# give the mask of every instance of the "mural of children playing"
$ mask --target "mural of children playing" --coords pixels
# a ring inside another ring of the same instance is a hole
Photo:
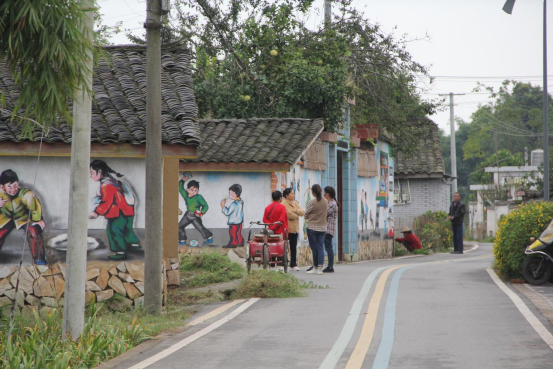
[[[135,212],[134,206],[135,202],[135,198],[127,184],[119,179],[124,176],[110,168],[104,160],[93,160],[90,165],[90,178],[96,182],[100,182],[100,186],[97,193],[97,197],[93,201],[98,204],[94,211],[90,213],[89,219],[95,219],[100,216],[104,216],[108,222],[106,230],[110,250],[115,253],[107,257],[112,260],[126,260],[128,251],[137,251],[142,250],[139,239],[134,232],[133,228]]]
[[[244,240],[242,235],[242,231],[244,219],[244,201],[240,198],[242,191],[242,187],[238,184],[233,184],[229,189],[229,198],[223,199],[221,202],[222,213],[227,216],[228,220],[230,239],[228,245],[222,247],[224,248],[235,248],[240,246],[244,246]]]
[[[19,179],[16,173],[12,169],[4,170],[0,175],[0,249],[13,229],[17,229],[26,228],[27,240],[35,265],[46,265],[43,234],[43,231],[46,226],[42,216],[42,207],[40,202],[36,195],[29,189],[19,187]]]
[[[185,190],[185,183],[189,180],[185,173],[179,183],[179,192],[186,202],[187,210],[183,216],[179,223],[179,245],[186,245],[187,240],[186,227],[191,224],[199,231],[204,239],[203,245],[208,245],[213,243],[212,232],[210,231],[204,226],[201,218],[205,215],[209,208],[207,203],[203,196],[199,194],[200,183],[195,180],[190,180],[187,184]]]

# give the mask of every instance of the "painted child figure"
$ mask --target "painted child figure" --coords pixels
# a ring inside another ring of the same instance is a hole
[[[230,238],[228,245],[222,247],[224,248],[234,248],[244,246],[244,240],[242,235],[242,231],[244,219],[244,203],[240,196],[241,196],[242,188],[240,184],[234,184],[229,189],[229,199],[224,199],[221,201],[222,213],[228,217],[228,221]]]
[[[205,215],[209,208],[207,203],[203,196],[199,194],[199,182],[192,180],[188,182],[185,189],[185,184],[188,179],[184,174],[179,183],[179,191],[186,203],[187,210],[179,223],[179,245],[186,245],[187,238],[186,231],[186,227],[191,224],[199,231],[204,239],[203,245],[208,245],[213,243],[212,232],[210,231],[204,226],[201,218]]]
[[[46,265],[45,251],[44,246],[43,231],[46,226],[42,216],[42,207],[40,202],[36,195],[29,189],[19,187],[19,180],[17,175],[12,169],[4,170],[0,175],[0,249],[12,230],[27,227],[27,239],[35,265]]]
[[[97,205],[95,209],[89,215],[89,219],[95,219],[101,216],[105,217],[107,221],[106,231],[110,250],[115,254],[107,256],[111,260],[126,260],[128,251],[141,251],[140,240],[136,235],[133,228],[135,213],[135,198],[127,184],[120,178],[124,177],[119,173],[113,170],[107,163],[102,160],[93,160],[90,165],[90,178],[94,181],[100,183],[97,193],[97,197],[93,200]]]

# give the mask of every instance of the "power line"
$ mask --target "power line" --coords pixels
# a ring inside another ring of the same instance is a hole
[[[452,75],[444,75],[428,76],[420,74],[417,74],[417,76],[427,77],[435,79],[436,78],[442,78],[447,79],[445,78],[462,79],[498,79],[521,78],[526,78],[535,79],[539,78],[541,80],[543,77],[543,75],[521,75],[499,76],[470,76],[456,75],[458,76]],[[553,77],[553,75],[548,75],[548,77]]]

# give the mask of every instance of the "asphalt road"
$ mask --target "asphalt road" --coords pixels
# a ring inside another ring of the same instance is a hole
[[[553,350],[529,323],[506,293],[500,289],[486,269],[492,264],[491,245],[483,245],[476,251],[462,255],[442,254],[382,261],[363,262],[336,266],[336,273],[319,276],[295,272],[298,277],[329,288],[309,290],[305,298],[248,300],[233,306],[224,312],[142,352],[133,351],[132,356],[115,368],[349,368],[553,368]],[[552,327],[523,296],[515,292],[544,326],[551,333]],[[207,306],[192,319],[197,318],[225,304]]]

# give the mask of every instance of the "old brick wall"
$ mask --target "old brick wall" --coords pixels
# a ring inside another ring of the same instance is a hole
[[[411,197],[411,202],[408,204],[395,204],[393,209],[394,223],[394,228],[399,231],[403,226],[407,226],[411,227],[415,217],[420,215],[428,211],[448,211],[451,197],[451,186],[440,179],[410,179],[409,182]],[[401,180],[401,184],[402,188],[407,188],[407,180]]]

